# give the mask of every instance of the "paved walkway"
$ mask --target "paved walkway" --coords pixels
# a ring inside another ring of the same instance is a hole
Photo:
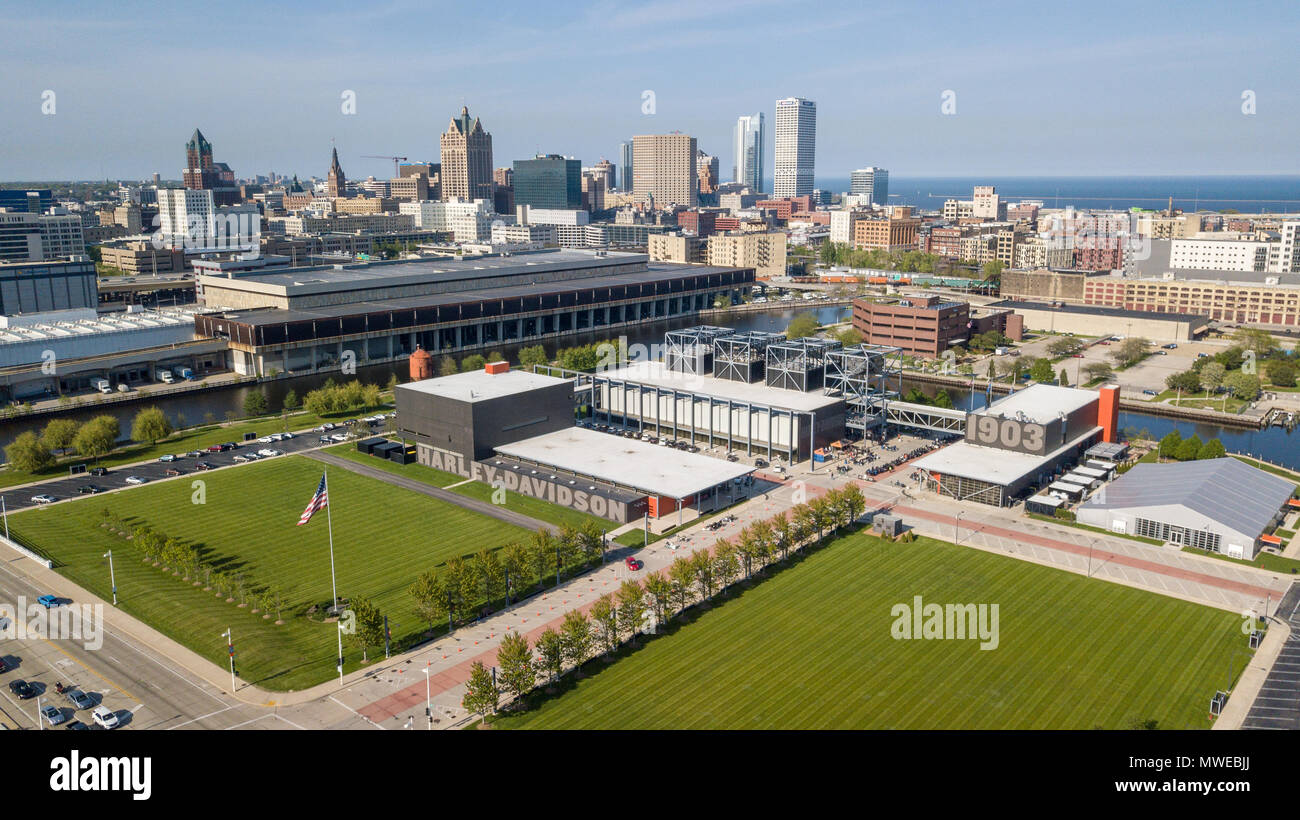
[[[1272,661],[1265,676],[1262,671],[1256,672],[1254,662],[1244,674],[1216,725],[1223,723],[1231,710],[1234,717],[1242,706],[1249,706],[1249,711],[1240,722],[1241,729],[1300,729],[1300,584],[1282,600],[1275,619],[1271,620],[1265,643],[1256,653],[1257,660],[1267,652]]]
[[[455,493],[443,488],[356,462],[326,452],[315,451],[302,454],[312,459],[441,500],[461,507],[534,532],[542,527],[552,532],[558,532],[560,528],[546,522],[510,510],[506,507]]]

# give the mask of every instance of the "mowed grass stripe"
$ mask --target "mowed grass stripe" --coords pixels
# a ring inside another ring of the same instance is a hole
[[[101,555],[113,548],[121,608],[220,665],[227,664],[222,631],[235,629],[238,672],[243,678],[273,689],[298,689],[329,679],[334,673],[336,628],[301,615],[309,605],[329,603],[331,587],[327,512],[322,509],[306,526],[295,525],[321,477],[321,465],[302,456],[289,456],[227,470],[204,473],[11,515],[10,528],[59,561],[58,571],[103,598],[111,597],[107,564]],[[368,596],[388,615],[395,640],[422,631],[406,589],[418,574],[454,557],[528,537],[525,530],[432,498],[338,468],[328,473],[339,596]],[[240,608],[145,563],[132,544],[100,527],[105,507],[135,524],[146,523],[162,533],[194,544],[225,571],[244,570],[255,587],[278,585],[288,600],[282,627]],[[206,504],[192,504],[192,480],[205,481]],[[347,651],[348,668],[359,667],[359,652]]]
[[[911,544],[890,544],[860,533],[844,538],[715,606],[611,665],[598,662],[586,668],[594,674],[525,713],[502,716],[497,725],[514,728],[1125,728],[1134,720],[1154,719],[1164,728],[1204,728],[1207,698],[1222,685],[1232,644],[1240,637],[1236,615],[1030,563],[925,539]],[[890,634],[893,604],[912,604],[917,594],[928,604],[999,604],[1000,646],[981,652],[978,640],[894,640]]]

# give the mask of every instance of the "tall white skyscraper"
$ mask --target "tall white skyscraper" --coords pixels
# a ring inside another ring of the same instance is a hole
[[[775,147],[774,158],[775,167],[773,195],[778,198],[808,195],[813,193],[814,181],[816,123],[816,105],[813,101],[793,97],[776,101]]]
[[[733,181],[747,186],[754,192],[763,191],[764,179],[764,148],[766,141],[764,113],[758,113],[739,117],[734,130],[733,148],[734,152]]]
[[[850,194],[867,196],[872,204],[888,204],[888,170],[881,168],[873,167],[852,171],[850,179]]]

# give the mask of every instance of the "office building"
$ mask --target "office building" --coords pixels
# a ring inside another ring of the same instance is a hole
[[[697,169],[699,194],[712,196],[717,193],[719,182],[719,159],[702,151],[697,151]]]
[[[620,177],[621,183],[618,190],[627,193],[631,193],[633,186],[633,142],[625,142],[620,144],[620,158],[621,164]]]
[[[72,310],[94,310],[98,303],[96,272],[94,263],[83,256],[79,261],[0,262],[0,316],[12,316],[20,314],[36,314]],[[39,355],[28,361],[39,361]]]
[[[916,249],[918,241],[917,237],[921,219],[912,215],[910,206],[895,206],[888,216],[863,218],[853,222],[853,248],[858,249],[878,249],[888,251]]]
[[[0,189],[0,210],[7,210],[39,214],[44,213],[53,206],[52,189],[27,190],[23,189]]]
[[[815,146],[816,134],[816,104],[812,101],[794,97],[778,100],[776,105],[773,197],[778,198],[811,195],[814,189]]]
[[[186,145],[186,165],[182,175],[184,188],[192,190],[209,190],[213,192],[212,197],[215,207],[237,204],[242,198],[238,188],[234,186],[233,174],[226,164],[214,162],[212,145],[197,128]]]
[[[764,113],[759,112],[754,114],[739,117],[734,129],[733,148],[734,152],[733,165],[733,182],[746,187],[756,193],[764,190],[764,168],[766,138]]]
[[[753,232],[714,234],[707,238],[707,264],[716,266],[753,268],[757,278],[768,279],[786,275],[787,247],[787,236],[783,231]]]
[[[529,159],[514,161],[511,178],[514,191],[513,200],[515,204],[544,209],[578,209],[582,207],[582,168],[579,160],[555,154],[548,154]]]
[[[467,200],[484,199],[489,203],[493,203],[492,135],[484,130],[478,117],[470,118],[467,107],[463,106],[459,116],[452,118],[447,129],[440,137],[441,161],[440,179],[441,187],[441,197],[444,201],[458,198]]]
[[[676,205],[695,207],[698,203],[699,181],[696,162],[697,151],[696,138],[682,134],[664,134],[660,135],[638,135],[633,137],[633,193],[638,204],[652,204],[656,209]]]
[[[888,170],[881,168],[870,167],[853,171],[850,177],[850,194],[866,197],[870,204],[886,205],[888,200]]]

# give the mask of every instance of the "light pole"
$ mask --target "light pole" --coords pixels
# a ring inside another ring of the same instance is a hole
[[[955,543],[960,543],[960,519],[963,511],[958,510],[954,522],[954,533]]]
[[[228,651],[231,675],[231,686],[232,694],[234,693],[236,686],[234,662],[233,635],[233,630],[229,629],[220,635],[228,639]]]
[[[0,496],[0,513],[3,517],[5,533],[5,538],[9,540],[9,531],[7,519],[7,509],[5,505],[5,501],[4,496]]]
[[[1095,539],[1089,537],[1089,553],[1088,564],[1087,577],[1091,577],[1091,568],[1093,557],[1093,551],[1095,543]]]
[[[112,557],[112,551],[110,550],[102,556],[108,558],[110,570],[110,580],[112,589],[113,605],[117,607],[117,591],[115,581],[115,575]]]
[[[433,730],[433,721],[431,709],[430,664],[427,662],[424,671],[426,678],[426,708],[427,730]]]

